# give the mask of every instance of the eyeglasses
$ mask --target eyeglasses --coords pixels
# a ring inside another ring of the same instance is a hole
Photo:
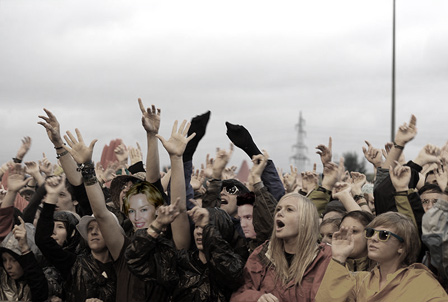
[[[422,199],[421,201],[423,205],[431,203],[433,205],[439,200],[437,199]]]
[[[232,195],[237,195],[239,191],[238,187],[236,186],[227,186],[229,187],[225,187],[226,192]]]
[[[398,235],[392,232],[384,230],[376,230],[372,228],[366,228],[365,231],[365,237],[366,239],[370,239],[375,235],[373,234],[378,233],[378,239],[381,241],[388,241],[391,236],[391,235],[401,242],[404,242],[404,239]]]

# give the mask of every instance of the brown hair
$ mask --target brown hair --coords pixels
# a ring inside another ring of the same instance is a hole
[[[366,227],[374,228],[378,226],[382,226],[390,228],[398,235],[404,239],[403,246],[403,253],[400,257],[402,258],[402,264],[407,266],[412,264],[416,262],[418,255],[420,251],[420,239],[419,234],[415,225],[409,217],[403,214],[396,212],[386,212],[374,218],[372,222]]]

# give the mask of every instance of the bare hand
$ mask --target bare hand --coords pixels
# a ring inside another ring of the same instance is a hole
[[[138,100],[140,109],[142,113],[142,124],[147,133],[150,134],[154,135],[158,134],[159,129],[160,125],[160,119],[161,109],[159,108],[156,109],[155,105],[152,105],[151,108],[147,108],[146,111],[140,98]]]
[[[40,118],[44,120],[45,122],[40,121],[38,124],[42,125],[46,130],[48,137],[55,147],[60,147],[63,145],[63,141],[61,137],[60,130],[60,125],[55,115],[54,115],[48,110],[44,108],[43,110],[44,110],[47,115],[48,116],[37,116]]]
[[[439,156],[441,153],[441,149],[436,146],[429,144],[427,144],[419,153],[417,157],[414,161],[416,163],[421,166],[428,164],[434,163],[441,164]]]
[[[78,139],[73,136],[70,131],[66,131],[67,135],[64,135],[64,138],[70,147],[68,147],[65,145],[62,147],[69,152],[78,164],[82,164],[88,162],[92,160],[92,156],[95,143],[99,140],[95,139],[90,143],[89,147],[86,146],[80,132],[76,127],[75,131],[77,135]]]
[[[181,198],[177,198],[174,202],[169,205],[164,206],[160,206],[157,211],[157,215],[156,222],[159,226],[159,228],[161,228],[173,222],[180,213],[179,203]]]
[[[31,138],[28,136],[27,136],[22,139],[22,144],[17,152],[16,157],[18,159],[22,160],[26,154],[29,150],[31,145]]]
[[[315,172],[307,171],[301,173],[302,179],[302,190],[308,193],[310,192],[318,186],[318,176]]]
[[[7,181],[8,191],[14,192],[18,192],[18,191],[32,180],[32,178],[29,178],[25,179],[25,169],[19,164],[11,164],[9,167],[9,171]]]
[[[42,171],[46,176],[50,176],[53,175],[53,166],[51,162],[48,159],[45,154],[44,152],[42,160],[39,160],[39,165],[40,171]]]
[[[195,191],[199,190],[202,186],[205,180],[204,170],[200,169],[202,170],[197,169],[195,174],[194,170],[191,177],[190,183],[194,191]]]
[[[223,172],[222,175],[222,179],[225,180],[231,179],[235,179],[236,176],[235,171],[237,170],[237,166],[233,166],[229,167],[226,167]]]
[[[114,150],[114,152],[119,162],[123,164],[127,164],[128,160],[128,150],[126,146],[122,142],[121,144],[117,146]]]
[[[193,221],[196,226],[202,227],[206,226],[209,222],[209,213],[207,209],[198,206],[197,203],[193,202],[196,206],[187,212],[190,217],[191,217]]]
[[[436,178],[437,183],[439,186],[442,192],[444,192],[447,186],[448,180],[448,173],[447,166],[441,165],[438,168],[433,170],[434,174]]]
[[[65,185],[65,179],[66,177],[64,173],[62,176],[54,176],[47,178],[45,182],[45,187],[48,195],[59,195],[60,192],[64,189]]]
[[[348,228],[341,226],[338,232],[333,233],[332,244],[332,257],[340,262],[345,263],[346,260],[352,252],[354,248],[353,226]]]
[[[332,193],[333,197],[334,198],[340,200],[344,198],[344,196],[350,196],[351,198],[351,186],[349,183],[345,182],[338,182],[334,185]]]
[[[396,166],[394,167],[391,166],[389,169],[389,172],[392,183],[394,187],[397,192],[404,191],[408,190],[409,189],[408,185],[411,178],[411,171],[410,167],[406,166],[402,166],[401,164],[396,161]]]
[[[320,155],[323,166],[324,165],[332,161],[332,137],[329,137],[329,140],[328,147],[322,144],[321,144],[316,147],[319,151],[315,152]]]
[[[380,149],[373,148],[371,144],[367,141],[364,142],[367,144],[368,148],[362,147],[363,152],[366,159],[377,168],[380,167],[381,167],[382,161],[382,153]]]
[[[27,241],[27,232],[24,220],[19,215],[20,225],[15,225],[12,231],[14,235],[15,238],[18,242],[19,247],[22,253],[29,250],[30,249]]]
[[[138,142],[137,143],[137,148],[135,148],[131,146],[129,146],[128,151],[129,149],[129,154],[130,162],[131,166],[143,160],[143,157],[141,148]]]
[[[399,127],[399,128],[395,136],[395,141],[398,145],[403,146],[404,146],[415,137],[417,133],[416,122],[416,117],[412,114],[410,119],[409,126],[405,123]]]
[[[252,161],[253,165],[250,171],[253,177],[260,178],[266,166],[268,161],[269,155],[267,151],[263,150],[263,154],[259,154],[255,155],[252,157]]]
[[[204,172],[205,177],[210,179],[211,178],[213,177],[213,163],[214,159],[209,157],[211,156],[208,153],[206,156],[206,162],[205,169],[203,164],[201,164],[201,168]]]
[[[177,130],[178,122],[176,119],[173,126],[171,136],[168,141],[164,139],[160,134],[156,134],[156,136],[161,142],[171,157],[172,156],[178,156],[178,157],[182,156],[185,150],[187,143],[197,134],[193,133],[187,137],[186,136],[190,127],[190,123],[188,123],[185,119],[182,123]]]
[[[270,293],[266,293],[268,294],[264,294],[256,301],[259,302],[279,302],[279,299],[277,297]]]
[[[30,175],[34,177],[34,175],[41,173],[39,167],[36,162],[32,161],[30,162],[24,162],[25,166],[25,172]]]
[[[358,195],[362,193],[362,188],[366,182],[366,175],[363,174],[358,172],[351,172],[351,175],[353,182],[351,186],[352,188],[352,194],[354,195]]]
[[[290,165],[291,173],[288,174],[288,173],[284,176],[285,188],[286,192],[289,193],[294,192],[298,185],[298,172],[297,168],[292,165]]]
[[[230,149],[227,153],[227,151],[223,149],[217,148],[217,152],[216,157],[213,162],[213,174],[214,178],[221,179],[222,177],[222,173],[230,159],[233,152],[234,145],[231,142],[230,147]]]

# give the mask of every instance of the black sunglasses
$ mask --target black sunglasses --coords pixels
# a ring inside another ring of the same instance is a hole
[[[239,191],[238,187],[234,185],[235,186],[229,186],[225,187],[226,192],[232,195],[237,195]]]
[[[376,230],[372,228],[366,228],[365,231],[365,237],[366,239],[370,239],[375,235],[373,234],[378,233],[378,239],[381,241],[388,241],[391,236],[391,235],[401,242],[404,242],[404,239],[398,235],[392,232],[384,230]]]

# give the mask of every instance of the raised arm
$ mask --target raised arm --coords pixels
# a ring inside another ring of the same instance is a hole
[[[382,168],[388,169],[391,166],[395,166],[395,162],[399,160],[400,156],[401,155],[406,144],[410,141],[415,137],[417,133],[416,122],[416,117],[412,114],[408,125],[405,123],[400,126],[395,136],[395,140],[393,148],[390,151],[387,156],[386,161],[382,164]]]
[[[47,116],[39,116],[43,121],[38,122],[38,124],[42,125],[46,130],[48,137],[53,144],[57,154],[56,158],[60,160],[61,165],[66,175],[68,180],[72,185],[77,186],[82,185],[82,178],[81,174],[77,169],[77,165],[75,161],[68,153],[63,147],[64,145],[60,132],[60,125],[56,117],[53,113],[48,110],[44,108],[44,110]]]
[[[0,206],[2,208],[13,206],[16,196],[20,189],[26,185],[32,178],[25,179],[25,169],[19,164],[9,165],[9,173],[7,183],[8,185],[7,192]]]
[[[195,135],[194,133],[187,137],[186,138],[190,124],[184,120],[178,128],[178,121],[175,121],[172,130],[171,136],[167,141],[157,133],[155,137],[159,138],[167,152],[169,153],[171,165],[171,182],[170,189],[171,203],[179,199],[179,208],[180,214],[171,224],[173,235],[173,239],[178,249],[188,249],[191,241],[188,217],[186,211],[186,191],[182,156],[187,144]]]
[[[94,165],[92,161],[92,157],[94,146],[97,141],[96,139],[92,141],[88,147],[86,146],[79,130],[75,129],[77,135],[77,139],[67,130],[67,136],[64,137],[70,147],[64,146],[64,148],[70,153],[77,163],[81,165],[81,171],[86,191],[93,213],[99,226],[104,239],[111,255],[114,260],[118,259],[124,243],[125,238],[120,229],[121,228],[114,216],[114,214],[107,209],[103,192],[99,183],[96,179]]]
[[[147,147],[146,170],[146,180],[151,183],[154,183],[160,179],[160,169],[158,147],[158,140],[156,136],[158,133],[160,125],[160,118],[161,110],[153,105],[149,108],[145,109],[142,102],[140,98],[138,100],[140,109],[142,113],[142,124],[147,134]]]

